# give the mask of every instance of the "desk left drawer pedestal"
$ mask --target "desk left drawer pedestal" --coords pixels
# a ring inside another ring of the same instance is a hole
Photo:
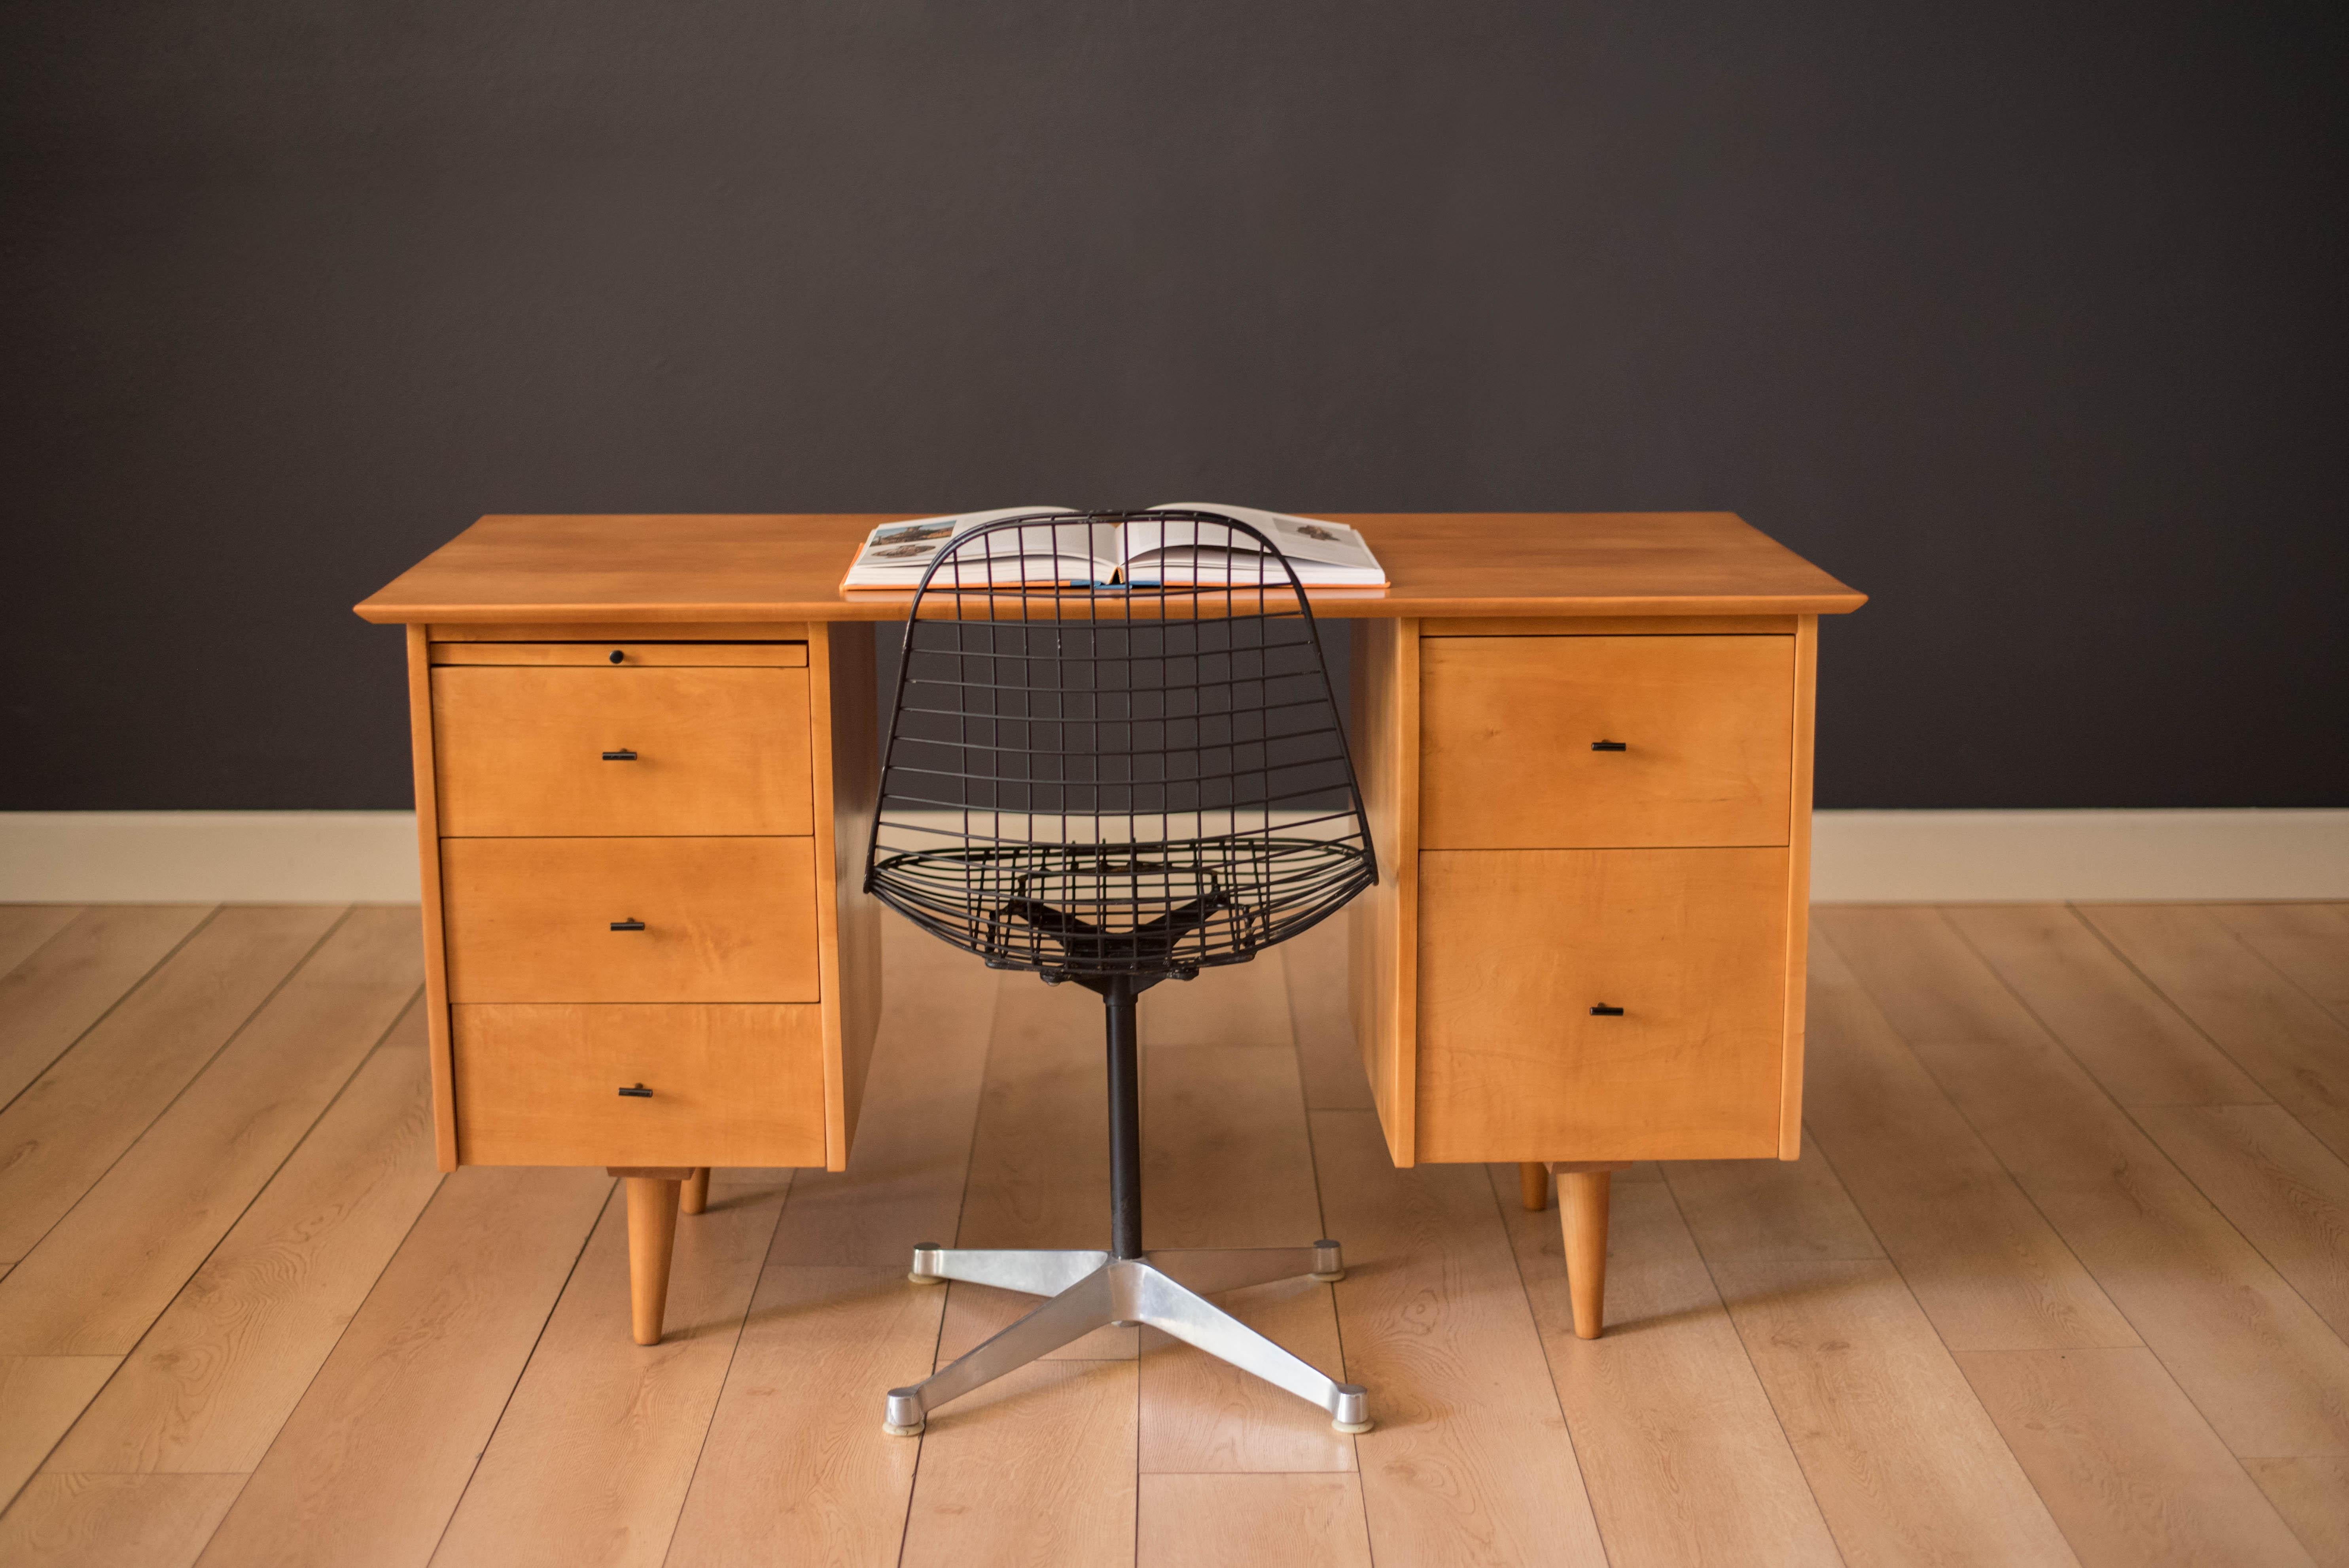
[[[681,1185],[702,1188],[710,1166],[846,1166],[879,1009],[878,907],[859,888],[877,779],[872,627],[865,624],[715,624],[409,626],[409,688],[423,878],[438,1153],[443,1171],[465,1164],[603,1165],[628,1180],[635,1329],[640,1344],[660,1338],[669,1229]]]

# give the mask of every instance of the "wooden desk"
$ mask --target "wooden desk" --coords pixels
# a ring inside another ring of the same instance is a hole
[[[838,578],[873,525],[913,514],[487,517],[357,608],[367,620],[407,626],[440,1164],[603,1164],[628,1178],[636,1338],[657,1340],[676,1207],[695,1212],[709,1164],[846,1166],[880,1001],[877,909],[858,889],[877,775],[872,623],[902,619],[905,599],[839,593]],[[1350,731],[1383,878],[1351,911],[1355,1026],[1394,1161],[1518,1161],[1532,1200],[1543,1164],[1558,1165],[1578,1331],[1599,1332],[1608,1171],[1633,1160],[1798,1155],[1816,622],[1864,598],[1727,514],[1351,514],[1390,571],[1388,592],[1314,593],[1317,614],[1357,621]]]

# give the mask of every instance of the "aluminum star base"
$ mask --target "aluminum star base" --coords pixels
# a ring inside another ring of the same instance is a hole
[[[1322,1408],[1340,1433],[1368,1432],[1371,1425],[1362,1386],[1336,1382],[1206,1300],[1204,1295],[1303,1275],[1328,1282],[1344,1277],[1339,1243],[1325,1240],[1300,1248],[1154,1250],[1138,1258],[1118,1259],[1104,1252],[963,1250],[916,1246],[910,1276],[916,1283],[968,1282],[1050,1297],[1022,1318],[920,1383],[888,1392],[884,1429],[894,1436],[922,1433],[928,1412],[1102,1326],[1144,1323]]]

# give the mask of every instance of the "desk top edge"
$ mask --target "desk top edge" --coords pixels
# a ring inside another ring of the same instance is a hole
[[[817,622],[902,620],[909,594],[841,594],[836,584],[857,543],[873,526],[922,513],[487,515],[354,609],[373,624]],[[1320,513],[1361,528],[1390,570],[1390,589],[1310,592],[1316,614],[1334,618],[1841,614],[1857,609],[1867,598],[1727,512],[1576,513]]]

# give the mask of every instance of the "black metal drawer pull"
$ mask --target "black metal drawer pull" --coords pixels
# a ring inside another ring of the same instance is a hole
[[[610,922],[610,929],[615,932],[641,932],[647,928],[642,921],[630,919]]]
[[[632,1087],[625,1087],[617,1088],[617,1094],[622,1097],[637,1098],[652,1098],[652,1091],[640,1082]]]
[[[632,749],[623,748],[615,750],[606,750],[601,753],[602,760],[612,761],[633,761],[637,759],[637,753]]]
[[[1591,743],[1591,749],[1595,752],[1623,752],[1629,748],[1626,743],[1610,740],[1599,740]]]
[[[1599,1004],[1591,1006],[1589,1011],[1591,1016],[1623,1016],[1625,1009],[1620,1006]]]
[[[624,662],[625,655],[623,651],[618,649],[613,649],[608,656],[611,664],[617,665]]]

